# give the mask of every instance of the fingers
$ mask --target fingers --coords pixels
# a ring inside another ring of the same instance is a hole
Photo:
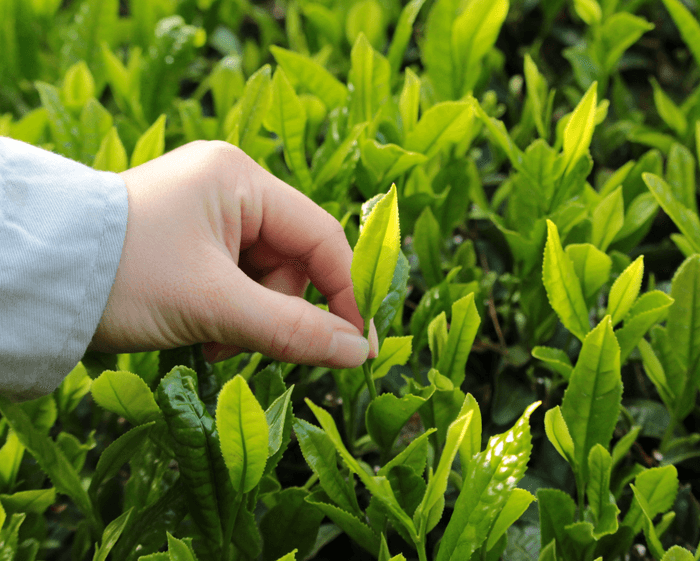
[[[235,269],[225,287],[221,288],[220,300],[230,305],[219,305],[218,314],[217,340],[205,346],[205,357],[212,361],[233,356],[243,348],[260,352],[274,359],[286,362],[327,366],[333,368],[347,368],[359,366],[368,358],[369,345],[354,326],[342,318],[324,311],[299,297],[286,295],[261,285]],[[285,289],[294,285],[288,279],[294,276],[287,272],[268,280],[273,284],[280,282]]]
[[[364,322],[356,305],[350,271],[353,255],[343,228],[337,220],[310,199],[251,161],[238,167],[244,167],[249,181],[253,199],[259,200],[262,218],[258,223],[257,236],[243,230],[242,240],[254,240],[251,244],[243,241],[242,247],[246,248],[246,263],[240,264],[247,273],[246,266],[263,272],[278,266],[281,261],[295,260],[313,284],[326,298],[330,312],[348,321],[362,333],[364,328]],[[378,351],[376,330],[372,324],[370,330],[370,358],[376,357]],[[248,157],[241,153],[235,153],[234,158]]]
[[[306,273],[314,285],[327,299],[331,312],[341,316],[362,331],[363,321],[355,303],[350,272],[352,253],[341,224],[328,213],[304,195],[259,167],[252,176],[253,188],[261,193],[263,217],[259,234],[260,240],[270,248],[287,258],[296,258],[307,267]]]

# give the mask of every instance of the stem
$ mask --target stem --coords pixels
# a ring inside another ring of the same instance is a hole
[[[363,365],[363,370],[365,377],[366,384],[368,388],[370,395],[371,400],[373,400],[377,397],[377,393],[373,378],[372,377],[372,368],[366,361]]]
[[[225,530],[222,552],[222,561],[229,561],[229,549],[231,544],[233,531],[240,507],[241,506],[244,493],[238,493],[234,505],[230,519]]]
[[[427,561],[427,557],[426,553],[425,542],[426,541],[422,540],[418,543],[416,543],[418,555],[419,557],[419,561]]]
[[[370,399],[373,400],[377,397],[377,393],[372,374],[372,369],[371,365],[368,360],[363,363],[363,370],[367,387],[370,394]],[[366,319],[364,325],[364,337],[369,341],[370,320]]]
[[[577,473],[576,478],[577,489],[578,501],[578,522],[584,522],[585,497],[584,493],[585,487],[584,483],[581,480],[581,478]]]
[[[659,446],[659,451],[663,454],[667,449],[669,443],[673,436],[673,434],[676,424],[676,420],[675,415],[672,414],[668,425],[665,431]]]
[[[318,475],[315,473],[313,473],[306,482],[303,487],[307,491],[311,489],[313,486],[319,479]]]

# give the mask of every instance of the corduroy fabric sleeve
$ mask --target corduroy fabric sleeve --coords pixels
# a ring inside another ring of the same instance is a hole
[[[32,399],[52,392],[82,358],[99,323],[115,278],[125,238],[128,213],[127,188],[119,175],[95,170],[66,158],[19,141],[0,137],[0,394],[16,401]]]

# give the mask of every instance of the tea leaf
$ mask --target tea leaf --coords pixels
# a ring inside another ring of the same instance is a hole
[[[700,299],[696,297],[700,292],[700,255],[696,255],[686,259],[676,272],[672,280],[671,297],[675,300],[669,310],[669,319],[667,324],[668,336],[673,343],[674,353],[686,372],[686,378],[696,380],[700,369]],[[679,379],[674,386],[674,393],[680,396],[682,383]]]
[[[357,460],[348,452],[343,443],[334,421],[328,412],[313,404],[309,399],[305,400],[326,433],[331,439],[341,457],[350,470],[357,475],[370,492],[396,520],[407,534],[416,542],[418,536],[413,522],[399,505],[388,481],[385,476],[371,476],[362,468]]]
[[[424,154],[430,159],[446,145],[463,139],[473,122],[473,107],[471,103],[466,101],[458,102],[445,102],[437,104],[426,111],[416,125],[406,136],[404,148],[409,151]]]
[[[582,341],[590,330],[587,308],[584,301],[580,283],[575,273],[572,262],[562,249],[557,228],[553,222],[547,220],[548,235],[544,253],[543,274],[543,281],[550,303],[565,327]]]
[[[618,187],[597,205],[592,214],[595,218],[593,224],[591,242],[604,253],[624,224],[624,204],[622,192],[622,187]]]
[[[128,160],[126,152],[120,138],[116,127],[112,127],[102,140],[94,159],[93,168],[97,170],[109,171],[119,173],[126,170],[128,166]]]
[[[430,322],[427,333],[430,352],[431,352],[433,368],[437,368],[437,364],[442,354],[448,338],[447,322],[445,312],[443,311]]]
[[[524,74],[528,98],[532,106],[532,111],[536,127],[540,137],[546,141],[549,136],[549,120],[545,118],[548,114],[546,97],[548,88],[546,80],[540,72],[529,54],[526,54],[524,58]]]
[[[556,543],[556,550],[561,557],[551,554],[550,559],[578,559],[565,528],[573,523],[576,506],[571,496],[564,492],[557,489],[546,489],[540,488],[537,492],[537,498],[539,510],[539,516],[541,535],[541,541],[543,545]]]
[[[451,46],[453,65],[452,81],[454,98],[459,98],[473,89],[476,84],[480,74],[480,64],[485,55],[492,49],[508,12],[509,6],[509,0],[494,0],[490,2],[469,2],[463,12],[456,17],[452,26],[451,41]]]
[[[271,44],[270,50],[277,62],[284,70],[287,76],[295,87],[301,85],[322,100],[329,110],[333,109],[344,104],[348,94],[347,88],[318,63],[305,56],[279,47]]]
[[[168,553],[171,561],[198,561],[194,554],[184,541],[174,537],[167,531]]]
[[[643,510],[647,511],[649,518],[653,519],[656,515],[664,512],[671,508],[675,500],[679,485],[676,468],[672,464],[667,466],[651,468],[639,474],[635,479],[635,483],[638,493],[635,493],[635,500],[621,523],[631,527],[636,533],[642,529],[643,521]],[[644,510],[637,497],[643,498],[647,505]]]
[[[461,443],[467,432],[472,416],[472,412],[468,411],[449,425],[446,441],[437,467],[429,482],[422,500],[414,514],[414,519],[422,536],[433,527],[440,519],[434,520],[434,524],[430,524],[429,518],[432,509],[444,495],[447,488],[447,483],[452,463],[459,450]]]
[[[355,298],[362,317],[367,321],[376,314],[390,287],[400,248],[400,238],[398,208],[396,188],[393,184],[387,195],[377,203],[362,230],[354,251],[351,269]]]
[[[166,115],[162,114],[153,124],[138,140],[132,154],[130,166],[132,168],[147,162],[160,156],[164,153],[165,147],[165,133]]]
[[[589,480],[586,490],[590,508],[594,516],[596,522],[593,534],[596,539],[608,534],[616,533],[618,526],[617,516],[619,512],[614,496],[610,493],[610,481],[612,465],[612,459],[609,453],[602,445],[596,444],[590,451],[588,459]]]
[[[404,81],[404,85],[401,92],[399,100],[399,109],[404,139],[408,136],[417,124],[419,111],[420,98],[421,80],[410,68],[406,68]],[[418,0],[412,0],[413,3]]]
[[[425,68],[438,100],[442,101],[458,97],[454,91],[453,81],[454,67],[451,40],[454,22],[459,10],[459,2],[455,0],[439,0],[434,2],[428,14],[425,27],[425,33],[421,51],[421,59]]]
[[[306,112],[296,93],[292,87],[282,67],[277,67],[272,81],[270,109],[264,119],[265,127],[275,133],[283,142],[284,153],[287,164],[298,180],[302,191],[306,194],[311,193],[312,181],[305,155],[305,140]]]
[[[600,23],[602,18],[602,11],[599,3],[595,0],[574,0],[574,8],[577,14],[587,25],[591,26]]]
[[[433,428],[429,428],[422,434],[410,442],[410,444],[400,453],[380,468],[377,475],[384,476],[388,475],[392,468],[399,465],[410,467],[416,474],[420,474],[424,471],[428,452],[428,437],[438,429]]]
[[[231,131],[237,125],[239,138],[239,147],[248,154],[254,154],[255,146],[260,128],[271,107],[272,99],[271,71],[269,65],[265,65],[254,73],[248,80],[242,97],[227,115],[224,126],[226,131]]]
[[[566,391],[564,395],[561,411],[574,443],[574,452],[576,460],[585,481],[589,454],[595,444],[600,444],[607,448],[616,424],[621,402],[622,388],[619,359],[620,355],[619,347],[613,332],[610,316],[606,316],[595,329],[588,334],[585,339]]]
[[[584,299],[588,302],[596,295],[601,287],[608,281],[612,265],[612,261],[610,257],[592,244],[584,243],[586,244],[571,244],[566,247],[566,254],[571,260],[574,267],[574,271],[581,284]]]
[[[654,95],[654,100],[657,111],[665,123],[670,128],[680,137],[685,136],[688,126],[687,119],[681,110],[661,88],[656,80],[651,79]]]
[[[665,181],[656,175],[649,173],[644,173],[642,176],[644,181],[659,204],[666,213],[673,221],[691,245],[694,251],[700,253],[700,220],[697,214],[682,205],[675,197],[672,189]]]
[[[559,406],[557,406],[545,412],[545,419],[544,424],[546,434],[549,440],[562,457],[567,461],[575,472],[578,472],[578,463],[575,454],[574,443]]]
[[[693,561],[696,559],[691,552],[681,547],[676,545],[671,547],[664,555],[661,561]]]
[[[452,320],[447,343],[438,363],[437,368],[441,373],[451,379],[455,386],[460,386],[465,376],[465,366],[481,321],[474,302],[474,292],[452,303]]]
[[[346,158],[368,125],[368,123],[359,123],[353,127],[346,137],[324,164],[318,169],[313,169],[314,185],[316,189],[335,178],[340,171]]]
[[[392,366],[405,364],[411,356],[411,345],[413,336],[405,336],[401,337],[386,337],[383,342],[378,355],[374,360],[372,376],[375,380],[383,377],[388,373]]]
[[[669,184],[674,191],[678,200],[687,208],[696,213],[698,210],[695,195],[695,170],[696,162],[690,151],[686,147],[679,143],[674,143],[669,151],[666,169],[666,176]]]
[[[104,450],[100,456],[94,473],[92,477],[88,491],[93,500],[96,498],[99,487],[104,481],[114,476],[123,465],[127,462],[140,450],[141,446],[147,439],[155,423],[153,421],[148,423],[135,427],[119,437]]]
[[[198,396],[195,381],[196,372],[181,365],[175,368],[161,380],[157,390],[157,397],[168,427],[171,446],[178,463],[180,474],[185,484],[193,519],[202,533],[217,546],[222,546],[227,525],[233,515],[233,490],[221,452],[228,434],[217,430],[213,419]]]
[[[247,382],[238,374],[233,379],[226,383],[219,394],[216,412],[216,422],[220,437],[222,454],[234,489],[239,493],[247,493],[257,485],[262,476],[268,456],[268,426],[265,414],[252,393]]]
[[[428,287],[432,287],[438,284],[444,279],[444,275],[441,264],[441,253],[442,237],[440,231],[440,227],[433,214],[430,207],[426,207],[420,215],[415,224],[414,235],[414,248],[420,262],[420,268]]]
[[[631,484],[630,486],[634,494],[635,500],[634,505],[642,512],[642,524],[648,547],[651,553],[655,559],[660,559],[664,554],[663,547],[659,540],[652,522],[651,509],[646,498],[637,490],[636,486]]]
[[[64,156],[75,159],[79,158],[79,130],[77,121],[63,104],[59,91],[56,87],[44,82],[36,82],[35,86],[39,94],[43,108],[46,110],[48,117],[48,122],[52,137],[57,146],[58,151]]]
[[[560,349],[541,346],[537,346],[533,348],[531,353],[533,357],[543,361],[545,367],[552,371],[560,374],[567,380],[570,378],[573,367],[567,354]]]
[[[387,103],[390,93],[390,71],[389,64],[386,58],[374,50],[363,33],[360,33],[352,48],[351,55],[351,66],[348,78],[351,89],[348,119],[350,125],[372,121],[377,113]],[[374,125],[370,125],[370,137],[374,136]]]
[[[508,498],[506,503],[503,507],[490,531],[486,547],[487,551],[492,550],[499,540],[506,532],[511,525],[520,518],[532,501],[536,500],[532,494],[523,489],[515,488]]]
[[[125,418],[133,425],[140,425],[160,417],[160,410],[151,391],[143,380],[138,376],[130,372],[105,370],[91,385],[91,393],[98,405]]]
[[[641,340],[645,333],[654,325],[665,318],[670,307],[674,301],[671,297],[660,291],[651,291],[642,295],[632,307],[625,319],[623,327],[615,331],[621,352],[621,365],[625,362],[630,354]]]
[[[411,0],[402,10],[395,27],[391,44],[387,56],[393,76],[396,76],[401,65],[407,45],[413,33],[413,24],[425,0]]]
[[[348,483],[341,474],[337,466],[336,450],[330,437],[319,428],[301,419],[294,418],[293,427],[300,444],[301,450],[307,463],[318,477],[322,487],[329,497],[344,510],[357,516],[361,514],[353,486],[352,481]]]
[[[573,169],[580,158],[587,154],[591,141],[595,124],[595,115],[597,104],[597,82],[594,82],[590,87],[577,106],[571,116],[564,131],[563,144],[563,150],[565,174],[569,174]]]
[[[407,284],[409,273],[409,263],[402,251],[399,251],[398,259],[394,271],[390,287],[387,295],[383,300],[374,318],[375,327],[377,330],[379,343],[383,346],[383,342],[391,326],[397,315],[402,309],[407,290]],[[377,369],[376,358],[373,367]]]
[[[407,151],[395,144],[379,144],[376,140],[368,139],[361,140],[361,155],[363,164],[377,177],[377,183],[382,184],[392,180],[414,167],[415,165],[424,163],[427,159],[425,155]]]
[[[489,529],[507,501],[513,490],[524,473],[531,452],[531,440],[529,424],[529,418],[534,409],[539,406],[539,401],[528,407],[521,417],[510,430],[503,434],[490,439],[486,449],[475,456],[470,464],[469,473],[464,479],[463,488],[455,504],[454,510],[443,537],[437,555],[437,561],[468,559],[487,539]]]
[[[73,501],[78,509],[87,517],[92,517],[92,505],[87,492],[82,485],[79,475],[56,443],[34,427],[29,417],[19,404],[11,403],[5,396],[0,396],[0,413],[12,429],[20,442],[33,456],[43,471],[51,480],[57,492],[68,495]]]
[[[601,34],[601,40],[603,57],[602,64],[606,72],[610,73],[627,49],[637,42],[642,35],[646,32],[654,29],[654,25],[642,18],[625,11],[621,11],[612,15],[606,19],[602,27]]]
[[[615,325],[625,317],[639,294],[644,269],[643,262],[643,256],[639,256],[632,264],[628,266],[616,280],[613,285],[610,291],[607,312],[611,317],[612,324]]]
[[[700,25],[687,8],[678,0],[662,0],[665,6],[678,28],[683,39],[694,58],[696,63],[700,65]]]
[[[260,530],[263,537],[263,560],[271,561],[285,554],[294,548],[298,549],[300,558],[304,559],[310,552],[315,542],[319,526],[325,514],[304,499],[309,496],[309,492],[302,488],[290,487],[276,494],[276,504],[269,510],[265,514],[260,521]]]
[[[318,493],[315,493],[305,499],[309,503],[313,505],[320,510],[346,533],[356,543],[361,546],[375,556],[379,548],[379,538],[369,526],[356,516],[345,510],[327,502],[323,502]]]
[[[365,413],[365,425],[369,434],[381,449],[390,451],[399,433],[405,424],[413,415],[429,399],[413,395],[406,395],[399,398],[389,392],[381,395],[370,403]]]
[[[271,457],[279,451],[282,446],[285,424],[291,415],[291,394],[295,386],[292,385],[268,407],[265,413],[266,417],[266,421],[269,428],[268,451],[268,456]]]
[[[466,478],[473,457],[481,451],[482,429],[482,419],[479,406],[475,399],[471,394],[467,394],[458,415],[460,417],[467,414],[471,414],[471,419],[461,443],[459,449],[462,476]]]
[[[93,561],[106,561],[107,557],[124,530],[128,523],[128,521],[133,509],[129,509],[111,522],[104,530],[100,546],[95,552],[93,557]]]

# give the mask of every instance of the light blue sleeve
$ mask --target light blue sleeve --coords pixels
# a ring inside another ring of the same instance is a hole
[[[82,358],[102,316],[117,271],[126,232],[128,205],[126,185],[119,175],[95,170],[55,154],[12,139],[0,137],[0,394],[15,400],[33,399],[52,392]]]

